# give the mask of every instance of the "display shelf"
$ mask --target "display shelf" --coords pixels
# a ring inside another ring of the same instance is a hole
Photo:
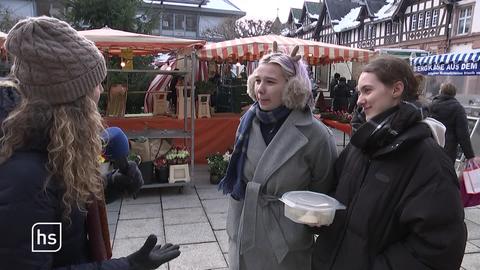
[[[144,129],[146,130],[138,131],[126,131],[125,134],[127,135],[128,139],[139,138],[137,137],[156,138],[190,138],[193,134],[189,131],[182,130],[166,129],[161,130],[159,129]]]

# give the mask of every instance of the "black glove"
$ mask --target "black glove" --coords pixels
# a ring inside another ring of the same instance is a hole
[[[139,191],[144,182],[142,175],[139,169],[137,164],[133,161],[128,161],[128,171],[126,175],[117,170],[111,175],[111,183],[114,189],[121,192],[126,192],[130,194],[133,194]]]
[[[151,233],[148,237],[143,246],[137,251],[131,255],[127,256],[130,266],[130,270],[152,270],[157,268],[161,265],[179,256],[180,255],[179,246],[168,243],[163,246],[159,245],[156,245],[157,241],[157,237]]]

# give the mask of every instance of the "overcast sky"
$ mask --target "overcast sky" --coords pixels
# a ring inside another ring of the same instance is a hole
[[[296,8],[302,8],[303,6],[304,0],[228,0],[247,13],[245,18],[251,18],[267,20],[274,20],[277,15],[277,7],[279,17],[282,23],[286,22],[288,18],[288,14],[291,7]]]

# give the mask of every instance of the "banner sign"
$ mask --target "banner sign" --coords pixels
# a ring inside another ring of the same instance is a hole
[[[461,63],[463,62],[455,63],[452,62],[447,64],[443,63],[434,64],[436,63],[414,66],[413,65],[413,70],[418,73],[431,76],[440,76],[444,75],[455,76],[461,76],[480,75],[480,62],[473,62]]]

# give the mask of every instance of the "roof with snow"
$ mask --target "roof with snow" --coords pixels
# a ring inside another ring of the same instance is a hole
[[[325,3],[330,20],[334,31],[339,32],[345,31],[356,27],[361,23],[357,20],[363,7],[365,7],[364,1],[352,0],[325,0]]]
[[[398,9],[402,1],[398,0],[366,0],[367,6],[368,11],[370,16],[372,16],[374,21],[392,17],[397,9]]]
[[[298,24],[302,14],[302,9],[292,8],[290,8],[290,11],[287,23],[290,24],[293,22],[294,23]]]
[[[304,3],[304,7],[306,10],[306,11],[310,18],[318,19],[322,6],[320,2],[313,2],[305,1]]]

